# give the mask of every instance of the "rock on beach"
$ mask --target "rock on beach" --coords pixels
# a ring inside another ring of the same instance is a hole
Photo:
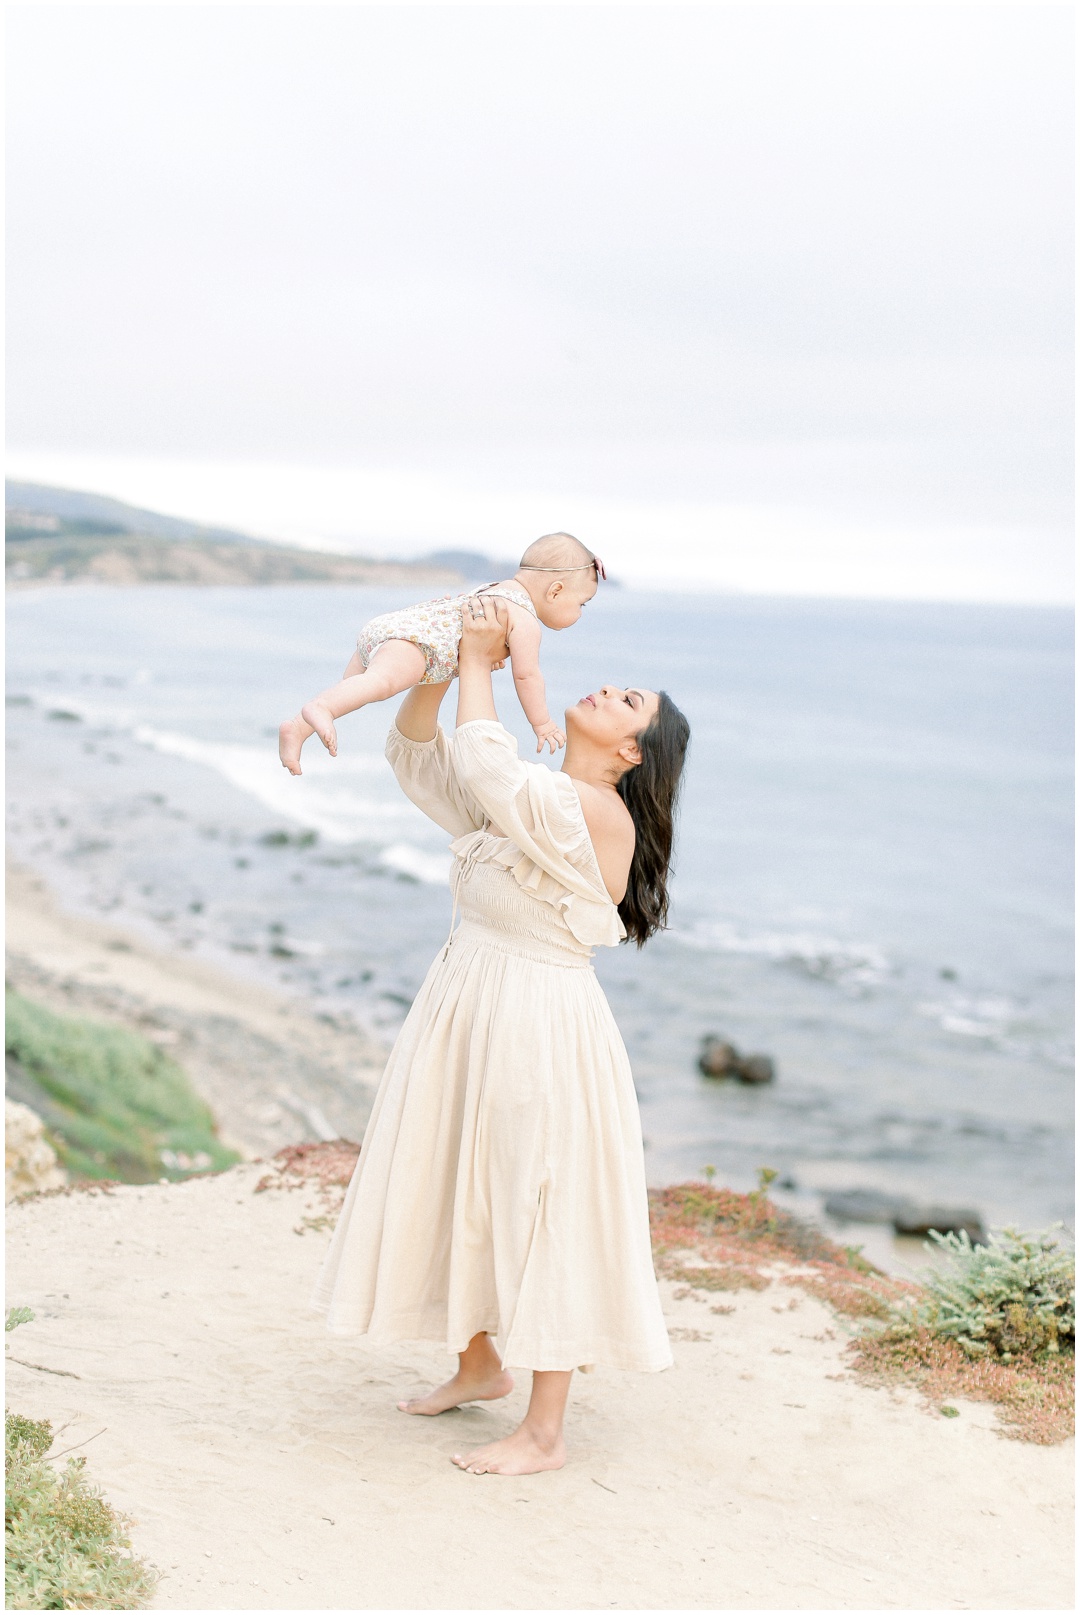
[[[64,1186],[68,1176],[59,1163],[56,1153],[45,1137],[44,1122],[28,1105],[5,1098],[5,1204],[22,1193],[46,1191]]]
[[[896,1233],[915,1236],[928,1234],[932,1231],[943,1233],[953,1232],[967,1234],[972,1243],[987,1243],[987,1236],[980,1212],[969,1208],[940,1206],[936,1205],[917,1205],[893,1217],[893,1225]]]

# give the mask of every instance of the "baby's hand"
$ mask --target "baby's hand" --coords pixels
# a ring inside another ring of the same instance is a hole
[[[537,737],[537,752],[541,753],[546,743],[552,755],[559,749],[565,747],[566,741],[565,733],[557,727],[553,720],[549,720],[547,723],[534,728],[534,732]]]

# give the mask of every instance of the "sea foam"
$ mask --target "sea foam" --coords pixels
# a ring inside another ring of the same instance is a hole
[[[382,754],[368,753],[334,759],[319,750],[304,759],[305,774],[298,778],[286,773],[271,747],[205,741],[140,724],[133,729],[134,740],[161,753],[211,768],[239,789],[283,817],[317,833],[332,844],[380,843],[407,827],[416,829],[427,824],[418,809],[393,791],[395,781]]]

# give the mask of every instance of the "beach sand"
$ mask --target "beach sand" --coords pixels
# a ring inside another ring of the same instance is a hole
[[[868,1388],[845,1376],[842,1329],[821,1305],[779,1287],[733,1297],[724,1315],[663,1285],[677,1365],[665,1374],[634,1376],[604,1370],[575,1378],[568,1424],[570,1460],[564,1471],[519,1479],[461,1474],[449,1455],[507,1431],[524,1410],[525,1393],[430,1420],[401,1415],[394,1402],[446,1376],[447,1354],[424,1344],[381,1349],[328,1336],[306,1302],[328,1233],[296,1230],[321,1210],[311,1186],[254,1193],[263,1168],[246,1164],[213,1179],[32,1200],[9,1211],[8,1304],[30,1304],[38,1319],[10,1338],[11,1353],[76,1379],[9,1364],[8,1404],[65,1428],[57,1448],[84,1440],[93,1479],[135,1520],[134,1545],[164,1573],[156,1608],[916,1608],[1070,1608],[1071,1452],[1003,1439],[987,1406],[962,1403],[956,1420],[928,1413],[912,1395]]]
[[[135,1518],[134,1547],[162,1571],[157,1609],[564,1608],[1054,1609],[1071,1607],[1072,1444],[1042,1448],[1002,1437],[991,1406],[959,1402],[960,1417],[946,1420],[909,1392],[866,1387],[845,1370],[845,1326],[817,1302],[782,1286],[701,1300],[661,1283],[677,1364],[665,1374],[635,1376],[604,1370],[574,1379],[568,1425],[570,1460],[563,1471],[519,1479],[461,1474],[449,1456],[506,1432],[524,1411],[527,1375],[508,1400],[425,1420],[399,1414],[395,1401],[445,1377],[451,1365],[441,1348],[416,1343],[383,1349],[328,1336],[307,1300],[329,1236],[320,1192],[311,1181],[255,1192],[268,1168],[249,1161],[224,1174],[183,1183],[41,1196],[9,1207],[8,1305],[31,1305],[36,1321],[8,1337],[8,1406],[54,1423],[57,1450],[75,1443],[110,1500]],[[33,877],[17,874],[11,886],[10,965],[17,985],[45,1003],[176,1034],[176,1052],[220,1115],[225,1135],[251,1152],[314,1134],[279,1099],[283,1086],[346,1130],[334,1105],[362,1116],[382,1052],[352,1033],[194,962],[161,955],[111,928],[62,915]],[[341,1099],[333,1079],[353,1062],[355,1098]]]

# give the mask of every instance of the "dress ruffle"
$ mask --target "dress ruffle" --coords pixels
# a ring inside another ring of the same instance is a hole
[[[615,946],[625,937],[625,929],[615,907],[610,900],[601,905],[594,897],[577,894],[545,871],[508,838],[493,836],[489,831],[481,830],[459,837],[451,843],[450,850],[463,869],[455,872],[459,877],[472,863],[492,863],[509,870],[522,890],[558,911],[575,939],[586,947]]]
[[[625,929],[600,873],[578,793],[571,778],[539,764],[527,764],[518,757],[516,740],[495,720],[476,720],[458,727],[451,742],[441,727],[433,740],[416,742],[391,729],[385,751],[405,792],[427,814],[455,836],[450,849],[457,861],[455,886],[469,865],[489,861],[510,870],[521,889],[557,910],[573,936],[586,947],[615,946],[625,938]]]
[[[605,888],[573,779],[539,764],[527,764],[518,759],[516,740],[496,721],[476,720],[457,728],[453,746],[453,769],[460,784],[473,793],[484,814],[484,827],[456,838],[450,849],[461,862],[493,862],[511,871],[520,888],[559,911],[573,936],[587,947],[616,946],[626,935],[618,910]]]

